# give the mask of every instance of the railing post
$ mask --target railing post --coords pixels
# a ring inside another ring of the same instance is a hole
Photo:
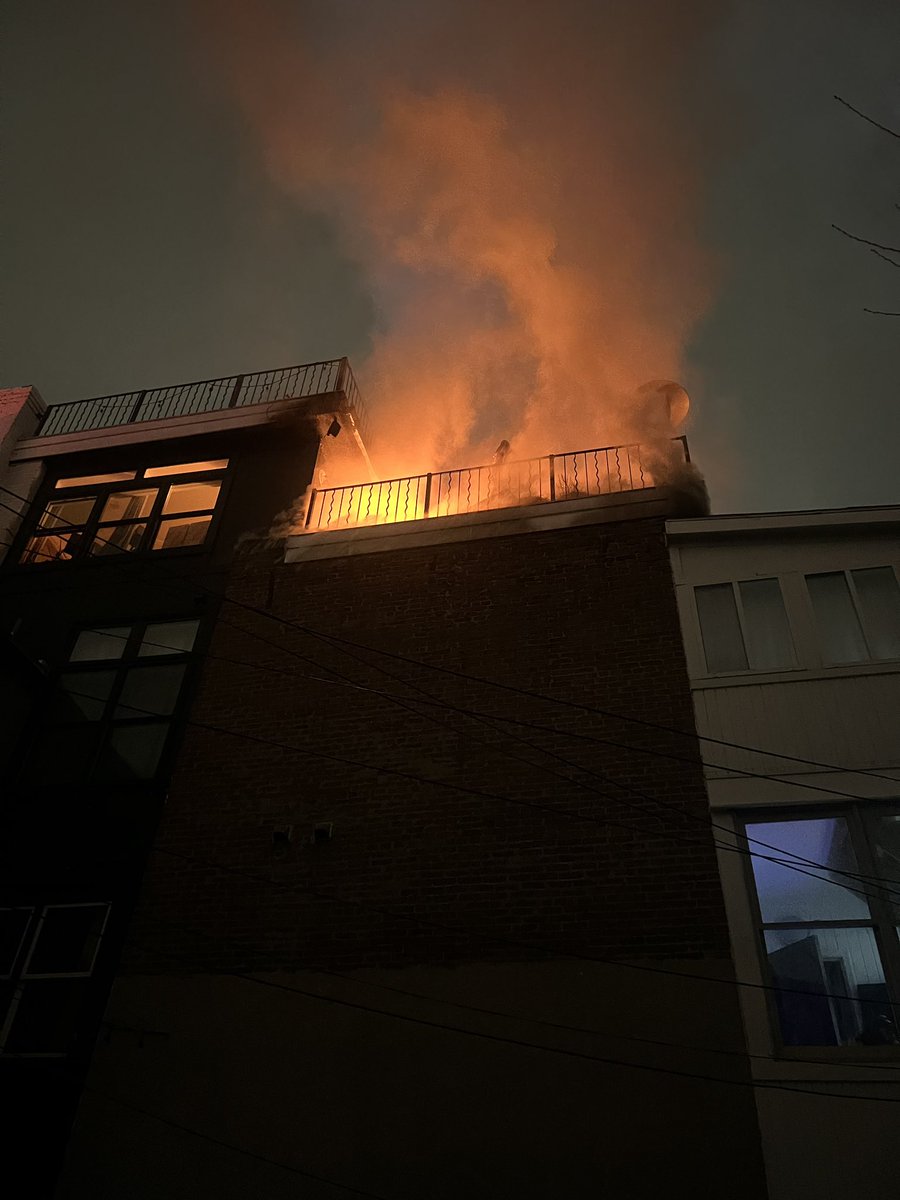
[[[346,378],[349,368],[349,361],[347,357],[343,357],[340,361],[336,386],[336,391],[347,396],[346,387]]]
[[[432,473],[426,473],[426,483],[423,515],[426,517],[430,515],[430,507],[432,480]]]
[[[310,492],[304,527],[308,529],[310,525],[315,500],[317,493],[317,488],[312,488]]]
[[[126,422],[126,424],[134,423],[137,419],[146,394],[146,389],[139,394],[138,399],[132,409]]]
[[[549,466],[549,477],[550,499],[552,501],[556,500],[555,477],[554,457],[552,454],[548,456]]]
[[[229,400],[228,407],[233,408],[237,406],[237,402],[245,377],[244,375],[239,375],[236,379],[235,385]]]

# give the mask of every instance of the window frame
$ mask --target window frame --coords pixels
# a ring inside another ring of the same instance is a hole
[[[131,478],[110,480],[92,485],[82,483],[66,487],[57,486],[58,478],[90,478],[86,475],[74,476],[71,468],[61,469],[54,479],[48,481],[30,510],[17,539],[15,554],[10,555],[11,563],[20,568],[49,568],[78,563],[120,562],[132,558],[170,554],[175,555],[208,552],[213,546],[224,508],[234,463],[230,459],[208,461],[225,462],[226,466],[168,474],[147,476],[147,472],[166,468],[166,463],[151,463],[128,472],[113,472],[109,474],[131,474]],[[218,484],[219,488],[214,507],[167,515],[162,512],[170,492],[175,487],[192,483]],[[191,545],[154,548],[154,542],[166,520],[206,515],[209,520],[203,541]],[[156,492],[150,511],[143,517],[103,521],[102,514],[109,499],[117,494],[149,490]],[[29,547],[43,537],[73,533],[82,535],[71,558],[55,558],[49,561],[27,560]],[[92,499],[92,509],[82,524],[41,528],[54,501]],[[91,553],[102,530],[113,531],[128,526],[144,526],[137,549]]]
[[[100,623],[95,621],[74,627],[71,631],[66,654],[49,677],[40,705],[32,721],[31,733],[19,768],[19,780],[28,787],[49,788],[68,786],[99,788],[152,787],[168,775],[176,737],[190,703],[190,693],[202,658],[201,641],[206,634],[203,614],[195,614],[157,615]],[[165,727],[163,741],[156,766],[151,775],[116,778],[105,777],[99,768],[114,730],[148,725]],[[183,674],[171,712],[127,717],[116,715],[122,696],[127,681],[133,672],[168,666],[183,666]],[[63,784],[53,780],[37,778],[33,765],[37,748],[49,732],[80,728],[95,742],[86,755],[84,767]],[[51,707],[64,692],[62,681],[68,675],[95,675],[112,672],[114,679],[106,696],[98,699],[104,710],[97,719],[72,717],[54,718]],[[147,633],[152,626],[195,622],[197,627],[191,649],[174,649],[169,653],[139,653]],[[121,655],[115,658],[72,659],[81,633],[127,628]]]
[[[864,606],[861,602],[853,576],[856,572],[875,569],[887,569],[892,571],[899,590],[900,588],[900,569],[893,561],[889,561],[870,565],[849,567],[836,567],[831,569],[802,572],[803,584],[812,619],[813,635],[819,660],[825,669],[865,667],[900,662],[900,657],[888,658],[877,658],[872,655],[869,622]],[[868,654],[866,658],[851,662],[841,663],[829,663],[826,658],[824,643],[818,624],[818,619],[808,582],[811,577],[843,574]]]
[[[28,904],[3,904],[0,908],[6,911],[29,911],[30,915],[12,963],[12,971],[1,977],[11,990],[8,1009],[0,1021],[0,1059],[34,1059],[66,1058],[76,1050],[77,1032],[73,1038],[73,1043],[66,1050],[8,1050],[7,1045],[26,989],[32,985],[64,980],[84,980],[86,989],[90,987],[89,981],[96,977],[110,923],[113,906],[111,898],[90,900],[37,902]],[[48,911],[73,908],[105,908],[104,914],[89,968],[82,971],[30,973],[28,969],[34,954]]]
[[[691,584],[691,602],[694,621],[697,633],[697,641],[704,677],[714,679],[736,677],[757,676],[765,674],[782,674],[802,669],[801,657],[782,575],[776,574],[757,575],[741,579],[728,579]],[[758,582],[771,579],[777,583],[791,647],[791,665],[782,667],[755,667],[750,664],[748,633],[740,584]],[[722,670],[712,670],[709,666],[697,596],[698,590],[710,587],[720,587],[724,585],[731,587],[742,643],[743,653],[749,665],[745,668]]]
[[[867,897],[870,913],[870,920],[840,920],[769,922],[763,920],[753,867],[752,856],[773,855],[772,851],[748,841],[747,825],[843,817],[847,822],[859,874],[882,879],[867,818],[877,813],[900,815],[900,797],[852,803],[765,806],[761,808],[742,808],[732,813],[735,833],[739,844],[749,851],[741,857],[744,895],[753,929],[753,950],[759,978],[766,984],[764,998],[772,1058],[777,1061],[799,1060],[839,1062],[846,1061],[861,1062],[879,1059],[900,1060],[900,1044],[797,1045],[784,1042],[776,997],[778,990],[772,971],[765,942],[765,933],[768,929],[789,928],[871,928],[881,962],[890,1003],[895,1008],[895,1027],[900,1038],[900,913],[894,917],[888,899],[869,893]],[[859,888],[877,889],[879,884],[860,881]]]

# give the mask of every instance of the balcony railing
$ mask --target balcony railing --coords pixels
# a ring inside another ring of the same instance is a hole
[[[656,486],[648,462],[648,451],[637,444],[564,453],[523,460],[430,473],[373,482],[312,490],[308,503],[305,528],[307,532],[345,529],[350,527],[385,524],[567,500],[581,499],[639,490]],[[690,460],[685,437],[674,439],[675,453],[684,461]]]
[[[365,436],[365,415],[361,407],[358,389],[347,359],[332,360],[221,378],[70,402],[50,406],[37,436],[45,437],[63,435],[149,421],[168,419],[226,409],[336,393],[342,393],[353,412],[361,434]]]

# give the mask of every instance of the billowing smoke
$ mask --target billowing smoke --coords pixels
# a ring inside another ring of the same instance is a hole
[[[709,297],[710,265],[696,234],[704,159],[712,140],[698,92],[714,5],[696,2],[548,0],[332,0],[328,3],[208,0],[201,4],[202,40],[214,84],[224,84],[272,178],[303,205],[329,214],[367,276],[380,321],[370,356],[357,372],[372,413],[372,460],[383,477],[488,460],[501,438],[510,439],[513,457],[633,441],[660,434],[634,390],[648,378],[680,378],[685,340]]]

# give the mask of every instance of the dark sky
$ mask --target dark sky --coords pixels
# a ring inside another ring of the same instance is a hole
[[[50,402],[348,354],[356,363],[365,357],[379,316],[361,270],[348,258],[327,216],[311,214],[273,185],[244,149],[246,134],[237,111],[215,100],[199,65],[189,5],[166,0],[147,7],[100,0],[89,5],[15,0],[6,7],[3,74],[3,385],[34,383]],[[832,231],[832,221],[877,242],[900,246],[900,140],[880,132],[834,102],[833,93],[900,130],[900,4],[886,0],[746,0],[718,6],[708,93],[690,100],[714,108],[727,100],[726,151],[704,179],[701,240],[717,261],[718,282],[706,314],[692,332],[684,380],[695,401],[692,453],[708,478],[715,512],[900,503],[896,465],[900,440],[900,319],[866,314],[864,308],[900,310],[900,270]]]

